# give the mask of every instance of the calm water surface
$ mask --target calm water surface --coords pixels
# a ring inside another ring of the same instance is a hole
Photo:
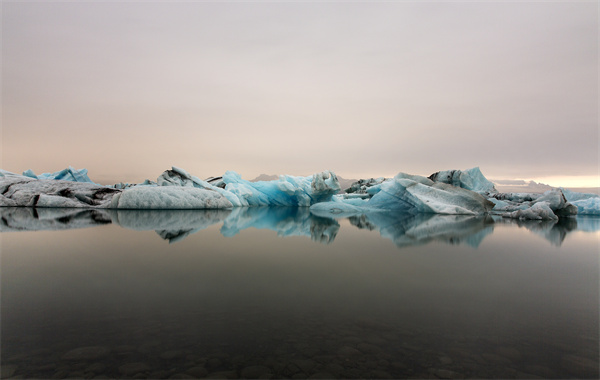
[[[99,213],[90,211],[13,209],[1,209],[1,353],[2,377],[41,378],[310,378],[598,378],[599,296],[599,219],[581,218],[545,223],[469,217],[365,215],[341,216],[335,219],[311,215],[307,209],[282,208],[223,211],[140,211]]]

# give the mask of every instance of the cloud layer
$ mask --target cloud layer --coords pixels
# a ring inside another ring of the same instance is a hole
[[[392,175],[399,171],[427,174],[438,170],[479,166],[488,177],[537,178],[552,175],[598,175],[598,10],[596,2],[549,3],[193,3],[25,3],[3,3],[2,127],[2,168],[9,170],[55,171],[69,165],[89,168],[92,178],[112,176],[116,180],[138,180],[155,175],[175,164],[201,177],[221,174],[229,168],[252,178],[260,173],[307,174],[329,168],[347,177]]]

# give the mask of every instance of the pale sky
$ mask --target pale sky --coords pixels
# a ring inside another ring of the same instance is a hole
[[[399,172],[427,175],[439,170],[479,167],[488,178],[542,179],[554,176],[567,187],[565,176],[586,179],[588,186],[598,186],[598,2],[316,2],[44,2],[2,1],[2,169],[19,173],[30,168],[39,174],[68,167],[87,168],[92,179],[104,183],[153,179],[174,164],[203,179],[233,169],[249,180],[261,173],[306,175],[329,169],[346,178],[393,176]]]

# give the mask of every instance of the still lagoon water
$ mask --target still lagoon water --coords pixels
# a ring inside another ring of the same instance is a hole
[[[577,218],[550,222],[524,222],[488,217],[371,214],[317,217],[304,208],[259,208],[225,211],[132,211],[107,212],[49,209],[1,208],[1,354],[2,378],[500,378],[599,378],[599,256],[600,218]]]

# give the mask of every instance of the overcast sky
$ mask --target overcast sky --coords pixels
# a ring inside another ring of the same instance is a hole
[[[250,180],[261,173],[306,175],[329,168],[345,178],[392,176],[400,171],[428,175],[437,170],[479,167],[488,178],[535,179],[568,175],[598,178],[598,2],[575,2],[289,2],[285,3],[263,2],[2,2],[2,167],[16,173],[30,168],[39,173],[59,170],[69,165],[89,169],[90,178],[102,182],[154,180],[161,172],[175,164],[202,178],[234,170]]]

